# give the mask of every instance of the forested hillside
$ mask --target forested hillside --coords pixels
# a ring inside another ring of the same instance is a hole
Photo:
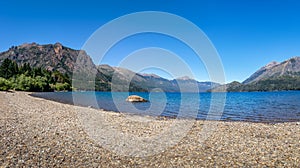
[[[63,74],[58,71],[50,71],[43,68],[38,68],[32,67],[27,63],[23,64],[19,66],[16,62],[6,58],[0,66],[0,90],[8,90],[10,89],[22,91],[64,91],[71,90],[71,85],[69,76],[67,74]]]

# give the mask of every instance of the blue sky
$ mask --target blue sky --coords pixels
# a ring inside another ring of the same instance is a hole
[[[282,61],[294,56],[300,56],[300,3],[296,0],[226,0],[194,1],[170,0],[127,0],[91,1],[87,0],[83,1],[69,0],[62,2],[58,0],[50,1],[0,1],[0,51],[4,51],[14,45],[19,45],[26,42],[36,42],[40,44],[46,44],[59,42],[66,46],[77,49],[80,49],[87,39],[100,27],[111,20],[126,14],[142,11],[160,11],[172,13],[188,19],[204,31],[216,48],[221,58],[224,67],[227,83],[234,80],[242,81],[249,76],[260,67],[272,61]],[[178,44],[183,48],[181,44],[175,40],[168,37],[148,34],[143,37],[139,35],[124,40],[109,53],[102,62],[114,65],[118,65],[118,61],[124,56],[135,49],[142,47],[159,47],[166,48],[179,54],[186,55],[193,54],[188,50],[178,50]],[[186,60],[195,72],[198,66],[202,75],[196,74],[197,80],[209,80],[207,75],[203,74],[203,66],[190,60]],[[154,72],[167,77],[166,74],[154,70]],[[144,42],[142,44],[138,43],[142,38]],[[129,50],[124,50],[122,46],[126,46]]]

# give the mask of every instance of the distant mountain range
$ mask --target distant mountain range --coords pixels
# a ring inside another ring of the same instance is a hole
[[[111,87],[115,91],[138,91],[147,92],[157,88],[160,88],[156,91],[175,92],[195,92],[197,87],[200,92],[208,91],[213,92],[217,92],[226,90],[230,92],[251,91],[263,91],[286,90],[300,90],[300,57],[294,57],[280,63],[276,62],[272,62],[261,68],[248,78],[241,83],[235,81],[225,85],[221,85],[217,83],[209,82],[200,82],[186,77],[170,80],[166,79],[154,74],[141,74],[119,67],[112,67],[108,65],[95,65],[90,57],[84,50],[76,50],[66,47],[59,43],[43,45],[41,45],[35,43],[23,44],[19,46],[13,46],[7,51],[0,53],[0,64],[4,59],[8,58],[20,65],[28,62],[33,67],[41,67],[51,71],[57,70],[70,76],[74,75],[73,82],[78,90],[83,90],[94,89],[101,91],[111,91]]]
[[[27,44],[28,43],[17,46],[13,46],[7,51],[0,53],[0,64],[4,59],[8,58],[20,65],[28,62],[33,67],[41,67],[51,71],[57,70],[70,76],[74,75],[73,82],[78,90],[84,90],[92,88],[101,91],[111,91],[112,85],[115,91],[128,91],[128,86],[130,91],[138,91],[147,92],[153,89],[160,88],[156,91],[175,92],[194,92],[197,90],[200,92],[204,92],[215,87],[219,86],[219,84],[211,82],[199,82],[193,79],[186,77],[170,80],[166,79],[154,74],[142,74],[136,73],[127,69],[116,67],[112,67],[108,65],[100,65],[96,66],[86,52],[81,50],[76,50],[66,47],[59,43],[43,45],[33,43]]]
[[[294,57],[280,63],[274,61],[261,68],[248,78],[241,83],[235,81],[225,85],[219,86],[210,90],[211,91],[217,92],[225,89],[230,92],[253,91],[263,91],[296,90],[300,90],[300,57]]]

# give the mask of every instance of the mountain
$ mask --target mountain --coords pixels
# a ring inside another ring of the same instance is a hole
[[[267,72],[271,70],[274,66],[278,65],[279,63],[275,61],[271,62],[265,66],[264,66],[257,71],[244,81],[243,84],[247,84],[251,83],[255,81],[257,81],[263,78],[266,78],[268,73]]]
[[[199,91],[200,92],[206,92],[206,91],[215,87],[220,86],[220,84],[212,82],[199,82],[186,76],[185,76],[172,80],[173,83],[177,83],[182,88],[180,88],[182,92],[197,92],[197,88]]]
[[[16,62],[19,66],[24,64],[28,64],[32,67],[46,69],[53,72],[58,71],[71,77],[72,77],[75,72],[75,76],[79,79],[73,78],[73,84],[75,83],[78,89],[83,89],[87,88],[87,85],[80,81],[90,81],[87,83],[90,83],[89,88],[91,88],[91,84],[94,80],[93,77],[97,76],[97,83],[108,83],[108,81],[99,74],[96,66],[86,52],[82,50],[76,50],[66,47],[59,43],[51,44],[40,45],[36,43],[27,43],[17,46],[13,46],[7,51],[0,53],[0,64],[7,58]],[[105,84],[102,88],[107,91],[106,85]]]
[[[106,86],[104,87],[96,88],[96,90],[105,91],[128,91],[129,88],[129,91],[142,92],[146,92],[148,91],[147,87],[142,86],[141,83],[145,83],[146,82],[144,78],[140,75],[134,72],[127,69],[115,67],[112,67],[108,65],[98,65],[97,68],[98,72],[96,81],[99,81],[99,79],[105,79],[103,83],[100,84],[100,86]]]
[[[129,82],[133,87],[140,88],[141,88],[146,91],[150,91],[154,89],[160,89],[160,91],[169,92],[196,92],[197,90],[200,92],[205,92],[215,86],[218,86],[219,84],[211,82],[199,82],[195,80],[191,79],[181,78],[170,80],[163,78],[155,74],[145,74],[136,73],[127,69],[122,68],[118,67],[112,67],[108,65],[99,65],[98,68],[99,72],[110,78],[114,77],[114,81],[115,82],[110,82],[110,86],[113,83],[115,88],[117,85],[117,91],[123,90],[127,89],[124,87],[127,86]]]
[[[229,92],[253,91],[265,91],[288,90],[300,90],[300,57],[294,57],[280,63],[274,62],[274,61],[261,68],[243,82],[242,83],[236,82],[237,81],[222,86],[216,87],[209,91],[217,92],[221,91],[225,89]]]
[[[247,79],[242,83],[244,84],[248,84],[256,82],[260,80],[277,77],[284,76],[291,76],[289,77],[299,76],[300,74],[300,57],[294,57],[292,58],[287,60],[282,62],[283,63],[272,62],[263,67],[257,71]]]
[[[14,61],[20,65],[25,63],[29,63],[33,67],[41,67],[51,71],[55,71],[56,70],[66,74],[71,75],[75,67],[76,62],[77,58],[79,54],[84,62],[76,65],[86,65],[81,67],[79,66],[76,67],[79,71],[84,71],[85,67],[89,67],[93,69],[97,69],[93,62],[91,58],[84,51],[80,50],[76,50],[66,47],[59,43],[51,44],[41,45],[34,43],[26,43],[19,46],[13,46],[7,51],[0,53],[0,64],[6,58]]]
[[[241,91],[240,88],[240,86],[241,88],[243,84],[241,84],[241,83],[237,81],[233,81],[233,82],[226,84],[217,86],[211,89],[206,90],[209,92],[228,92]]]
[[[0,64],[7,58],[14,61],[19,65],[27,63],[31,66],[44,68],[50,71],[58,71],[62,73],[68,74],[68,76],[72,77],[73,86],[79,90],[90,90],[95,89],[101,91],[112,91],[123,91],[138,91],[147,92],[158,88],[162,91],[167,92],[195,92],[192,86],[198,87],[199,91],[203,92],[204,91],[218,85],[218,84],[210,82],[201,82],[185,77],[174,80],[169,80],[154,74],[141,74],[119,67],[112,67],[108,65],[100,65],[96,66],[84,50],[76,50],[66,47],[59,43],[42,45],[35,43],[26,43],[19,46],[13,46],[7,51],[0,53]]]

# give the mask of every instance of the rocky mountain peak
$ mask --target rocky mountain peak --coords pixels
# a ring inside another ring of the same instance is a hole
[[[262,68],[269,69],[279,64],[278,62],[274,61],[273,61],[269,63]]]
[[[155,74],[151,73],[152,74],[142,73],[143,74],[139,74],[145,77],[150,77],[157,78],[161,78],[161,77]]]

